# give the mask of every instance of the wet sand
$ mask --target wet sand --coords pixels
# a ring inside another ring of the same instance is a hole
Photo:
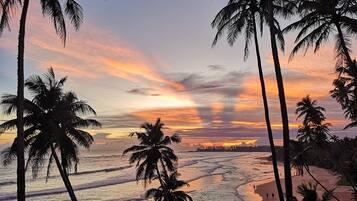
[[[336,185],[339,179],[339,177],[328,170],[316,167],[310,167],[313,175],[328,189],[332,189],[336,188],[333,194],[342,201],[346,201],[353,200],[352,188],[347,186],[338,186]],[[279,200],[277,195],[276,185],[274,179],[265,183],[256,185],[255,192],[257,194],[262,198],[262,201],[268,201]],[[303,183],[307,184],[310,182],[315,184],[314,180],[306,173],[302,176],[296,175],[298,176],[293,176],[294,197],[295,195],[299,201],[303,199],[297,192],[297,186]],[[317,190],[320,197],[325,191],[318,185]],[[281,179],[282,186],[284,192],[284,181],[285,180]],[[271,195],[274,194],[274,197]]]

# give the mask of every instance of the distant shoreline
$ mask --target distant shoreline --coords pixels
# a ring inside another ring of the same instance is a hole
[[[194,151],[191,152],[271,152],[270,146],[237,146],[235,147],[212,147],[198,148]]]

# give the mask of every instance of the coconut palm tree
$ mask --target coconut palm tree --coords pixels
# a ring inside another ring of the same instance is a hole
[[[261,89],[266,124],[272,157],[272,161],[275,179],[279,197],[280,200],[284,200],[284,198],[279,176],[275,147],[269,114],[269,109],[266,91],[263,71],[262,67],[260,51],[258,39],[257,26],[256,18],[260,19],[260,23],[261,31],[266,18],[266,9],[262,5],[260,1],[238,0],[230,0],[227,5],[218,12],[211,24],[213,28],[217,28],[217,32],[213,42],[213,46],[215,45],[225,32],[227,32],[227,41],[232,47],[239,35],[244,35],[245,37],[244,59],[247,59],[249,52],[249,48],[252,38],[254,38],[255,49]],[[280,37],[282,46],[284,44],[283,37]]]
[[[24,121],[23,117],[24,109],[24,60],[25,38],[26,23],[29,4],[30,0],[0,0],[0,36],[4,31],[6,29],[10,29],[10,21],[17,9],[22,7],[20,19],[20,24],[19,28],[18,41],[17,74],[18,75],[17,88],[18,105],[17,108],[17,136],[18,140],[17,147],[17,199],[21,201],[25,201],[25,173],[24,144]],[[67,34],[65,25],[64,14],[61,7],[60,1],[56,0],[40,0],[42,13],[49,16],[52,19],[56,32],[65,44]],[[74,0],[66,0],[65,7],[65,13],[69,18],[76,30],[78,30],[83,19],[83,14],[82,7]]]
[[[178,159],[173,150],[167,146],[173,143],[181,143],[181,138],[176,134],[169,136],[165,136],[162,130],[164,125],[159,117],[155,123],[156,124],[145,123],[140,127],[146,131],[144,132],[135,132],[130,134],[130,137],[136,136],[139,142],[139,144],[124,150],[123,154],[132,153],[129,159],[130,164],[137,162],[136,163],[136,180],[138,181],[144,179],[144,186],[154,178],[156,173],[162,187],[164,183],[162,176],[158,163],[160,163],[164,176],[168,176],[169,172],[174,172],[176,169]]]
[[[357,1],[341,0],[305,0],[300,2],[298,8],[298,12],[301,16],[301,19],[291,24],[284,29],[284,31],[299,30],[296,40],[295,39],[296,44],[291,54],[291,58],[299,51],[304,48],[309,49],[307,48],[313,47],[315,52],[317,52],[324,42],[328,41],[329,38],[332,33],[336,33],[336,44],[335,48],[338,60],[338,64],[346,63],[348,66],[352,65],[353,61],[350,55],[351,49],[351,43],[350,39],[351,35],[355,35],[357,32],[357,20],[353,18],[356,17],[357,5]]]
[[[284,170],[285,182],[286,198],[288,201],[292,201],[294,197],[292,187],[292,181],[290,165],[290,152],[289,147],[290,145],[289,124],[285,93],[283,79],[281,71],[281,67],[280,63],[276,38],[280,35],[279,32],[280,32],[274,24],[275,23],[274,16],[276,15],[280,15],[286,18],[286,17],[293,13],[294,2],[288,2],[287,1],[288,5],[283,5],[287,2],[283,1],[266,0],[267,7],[268,13],[268,19],[267,19],[269,26],[270,37],[271,47],[274,64],[275,73],[277,84],[281,115],[282,120],[283,138],[283,148]],[[279,7],[287,8],[291,9],[286,9],[279,13],[277,9],[275,9],[277,3]]]
[[[316,189],[316,185],[310,183],[308,184],[302,184],[298,186],[297,192],[303,197],[303,201],[328,201],[332,199],[332,192],[326,192],[323,194],[321,199],[318,198],[318,195]]]
[[[354,61],[354,65],[346,66],[347,67],[342,66],[337,68],[336,71],[339,75],[337,79],[335,79],[333,83],[335,88],[330,91],[331,95],[341,106],[344,111],[345,117],[346,118],[351,120],[351,123],[347,125],[344,129],[351,128],[357,126],[357,66]]]
[[[298,115],[297,118],[298,119],[303,116],[304,116],[303,124],[307,124],[311,123],[316,124],[320,124],[326,119],[323,113],[326,110],[322,107],[317,105],[317,101],[315,100],[311,100],[310,96],[308,94],[307,96],[297,103],[297,107],[295,113]]]
[[[190,186],[185,181],[179,180],[176,178],[180,175],[176,172],[174,172],[169,176],[164,175],[163,178],[164,185],[156,189],[156,188],[149,189],[145,194],[145,198],[154,198],[155,201],[193,201],[193,200],[188,194],[183,191],[179,190],[178,189],[184,186]]]
[[[329,134],[329,127],[331,124],[323,122],[327,119],[324,114],[325,109],[322,107],[317,105],[317,101],[313,99],[312,101],[308,94],[307,96],[297,103],[297,107],[295,112],[297,115],[297,119],[303,118],[303,125],[299,127],[297,136],[299,141],[316,145],[323,148],[328,141],[328,135],[331,139],[334,137]]]
[[[48,73],[44,75],[44,79],[39,76],[32,76],[26,82],[26,86],[33,96],[32,100],[25,99],[24,109],[25,113],[24,119],[25,127],[25,147],[28,151],[28,157],[27,166],[31,164],[33,176],[36,177],[39,170],[43,168],[46,159],[49,155],[46,180],[49,176],[52,163],[54,158],[64,183],[72,200],[77,200],[74,193],[66,170],[76,166],[79,161],[78,154],[78,145],[87,148],[89,148],[93,141],[92,136],[88,132],[81,129],[93,126],[100,126],[100,123],[93,119],[85,119],[80,117],[80,115],[96,115],[95,111],[87,104],[83,101],[80,101],[73,92],[64,93],[62,88],[67,78],[63,78],[57,81],[52,67]],[[13,95],[4,95],[0,103],[4,109],[5,113],[9,115],[13,113],[17,108],[17,96]],[[2,152],[3,158],[3,164],[8,165],[16,156],[16,148],[18,141],[17,137],[11,146]],[[0,124],[0,129],[4,131],[15,128],[17,119],[13,119]],[[57,152],[61,154],[61,159],[58,158]]]

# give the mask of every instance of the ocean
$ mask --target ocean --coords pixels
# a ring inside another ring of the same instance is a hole
[[[262,199],[256,193],[255,195],[253,186],[259,183],[273,178],[273,174],[271,165],[258,158],[269,156],[269,153],[217,152],[183,152],[176,152],[179,157],[179,172],[182,174],[180,178],[189,182],[190,186],[183,189],[191,195],[194,201],[213,201],[217,200],[224,201],[258,201]],[[77,174],[70,175],[70,179],[75,189],[78,200],[103,201],[112,201],[143,200],[145,188],[141,182],[136,182],[135,177],[135,167],[130,166],[128,162],[128,157],[112,151],[86,151],[81,153],[80,161]],[[54,163],[52,169],[51,176],[47,182],[45,181],[46,170],[41,171],[38,178],[34,179],[30,170],[26,173],[27,179],[27,190],[28,200],[40,201],[69,200],[68,195]],[[15,163],[11,166],[7,167],[0,167],[0,201],[5,200],[13,200],[16,196],[16,168]],[[158,182],[155,181],[145,187],[147,189],[158,186]]]

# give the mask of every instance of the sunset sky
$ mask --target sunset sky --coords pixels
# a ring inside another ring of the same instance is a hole
[[[247,143],[266,144],[266,132],[254,50],[252,45],[250,56],[246,62],[243,61],[243,41],[241,37],[233,47],[228,46],[223,37],[216,47],[210,47],[215,33],[209,25],[216,13],[227,3],[222,0],[182,0],[178,1],[156,0],[120,0],[88,1],[82,0],[78,2],[84,7],[85,19],[80,31],[76,32],[67,24],[69,32],[65,49],[56,35],[49,19],[42,16],[38,2],[31,0],[27,29],[25,77],[34,74],[42,74],[51,65],[59,76],[70,76],[65,88],[75,91],[81,99],[88,101],[97,111],[99,120],[104,124],[102,129],[93,131],[99,144],[126,139],[129,133],[145,121],[153,121],[160,116],[170,132],[177,131],[183,136],[185,144],[205,145],[216,144],[227,145]],[[334,37],[316,54],[307,51],[305,58],[301,53],[293,61],[288,62],[289,53],[293,44],[295,33],[286,35],[287,46],[285,55],[281,54],[281,58],[290,120],[291,134],[294,138],[299,123],[294,112],[296,102],[308,94],[326,108],[328,121],[333,125],[332,132],[340,136],[355,135],[356,130],[341,131],[347,123],[339,106],[329,95],[334,77]],[[4,33],[0,39],[0,93],[16,93],[16,58],[18,18],[12,20],[12,31]],[[267,29],[260,40],[264,71],[266,78],[274,135],[279,143],[281,136],[281,126],[278,100]],[[14,136],[13,132],[0,136],[0,144],[8,143]],[[1,121],[9,117],[0,116]]]

